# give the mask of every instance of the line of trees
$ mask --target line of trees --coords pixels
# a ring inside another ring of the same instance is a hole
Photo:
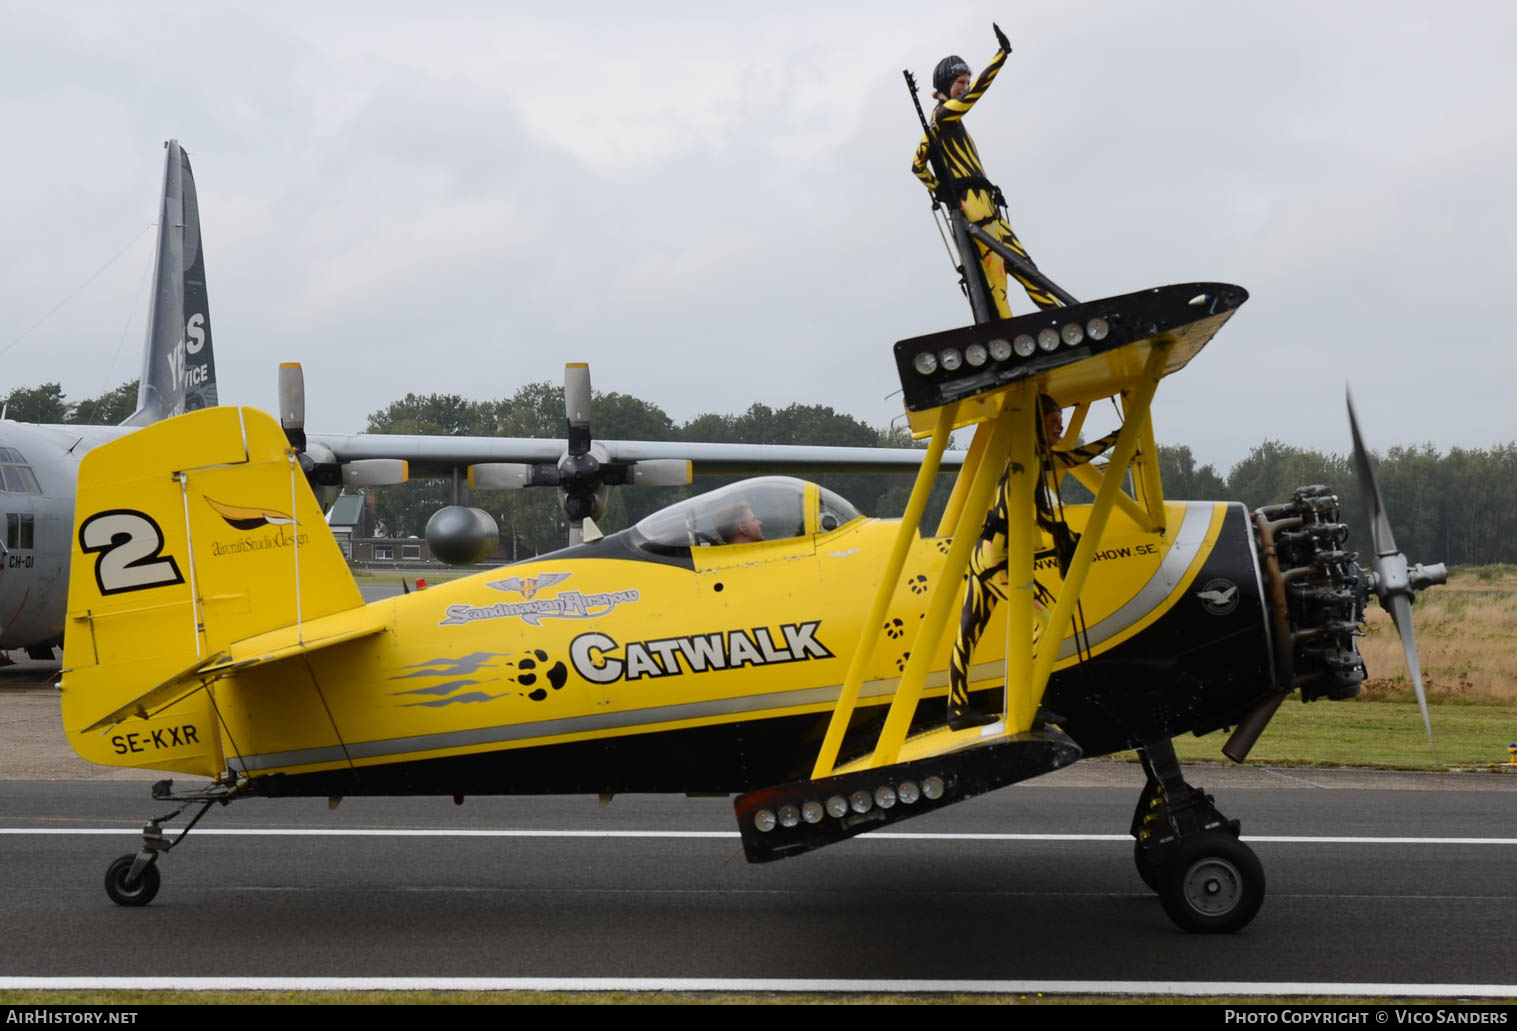
[[[1397,447],[1373,458],[1398,547],[1414,561],[1483,564],[1517,562],[1517,442],[1484,449]],[[825,406],[792,405],[778,410],[758,403],[739,415],[705,414],[678,425],[658,406],[625,394],[595,394],[592,426],[596,436],[611,439],[898,447],[921,446],[899,428],[877,429]],[[1212,465],[1198,465],[1189,446],[1160,446],[1158,458],[1166,497],[1178,500],[1238,500],[1251,509],[1288,499],[1297,486],[1326,483],[1337,491],[1353,548],[1367,554],[1371,538],[1350,456],[1302,449],[1267,439],[1223,476]],[[522,387],[513,397],[494,402],[470,402],[456,395],[410,395],[369,416],[369,432],[561,437],[563,432],[562,388],[545,382]],[[523,556],[560,547],[568,532],[553,491],[480,492],[474,502],[497,516],[508,552]],[[857,475],[813,477],[872,516],[899,516],[910,494],[911,475]],[[448,501],[448,486],[435,482],[382,491],[377,501],[380,520],[396,535],[420,535],[431,512]],[[603,528],[617,530],[672,502],[730,481],[735,478],[699,477],[690,488],[614,490]],[[940,477],[924,523],[934,527],[948,496],[950,476]]]
[[[1398,546],[1415,561],[1463,564],[1517,563],[1517,442],[1441,452],[1430,444],[1394,448],[1373,459]],[[595,393],[592,431],[604,439],[897,447],[919,446],[900,428],[877,429],[824,405],[793,405],[777,409],[757,403],[739,415],[704,414],[678,425],[658,406],[624,393]],[[1166,496],[1172,499],[1230,499],[1252,508],[1287,499],[1298,485],[1329,484],[1339,493],[1354,548],[1367,553],[1370,539],[1350,456],[1302,449],[1269,440],[1255,447],[1223,477],[1212,465],[1198,465],[1189,446],[1160,446],[1158,457]],[[475,402],[453,394],[408,395],[369,415],[369,432],[562,438],[564,418],[562,387],[545,382],[526,385],[507,399]],[[508,554],[526,556],[561,547],[568,531],[553,490],[479,492],[472,501],[497,517]],[[11,390],[3,399],[9,418],[24,422],[116,424],[134,411],[138,386],[135,380],[95,398],[70,404],[57,383]],[[430,514],[449,502],[449,484],[418,482],[377,492],[378,521],[394,536],[420,535]],[[900,474],[857,474],[815,478],[871,515],[894,516],[903,512],[913,477]],[[669,504],[737,478],[702,476],[691,487],[615,490],[602,526],[609,533]],[[934,526],[951,485],[941,476],[926,522]]]
[[[68,402],[59,382],[46,383],[36,387],[13,389],[0,400],[6,418],[19,422],[48,424],[115,425],[121,423],[136,410],[139,381],[135,379],[97,397],[73,403]]]
[[[1517,562],[1517,443],[1509,442],[1488,448],[1439,450],[1430,444],[1392,448],[1383,454],[1371,456],[1397,546],[1413,561],[1471,565]],[[1160,447],[1160,468],[1167,498],[1214,497],[1241,500],[1251,509],[1288,498],[1295,487],[1307,484],[1332,485],[1341,500],[1344,518],[1351,526],[1350,546],[1364,554],[1370,550],[1370,537],[1359,487],[1348,455],[1295,448],[1276,441],[1264,441],[1232,468],[1225,480],[1209,465],[1197,467],[1188,447]]]

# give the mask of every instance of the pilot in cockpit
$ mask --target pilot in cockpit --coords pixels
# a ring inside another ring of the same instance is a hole
[[[745,501],[738,501],[724,508],[717,516],[715,526],[722,543],[728,545],[758,542],[765,540],[763,524],[754,513],[750,504]]]

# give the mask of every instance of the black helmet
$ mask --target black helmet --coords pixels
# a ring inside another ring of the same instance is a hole
[[[959,76],[969,74],[970,69],[965,60],[957,55],[949,55],[941,60],[936,66],[933,73],[933,82],[934,88],[937,92],[947,95],[953,83]]]

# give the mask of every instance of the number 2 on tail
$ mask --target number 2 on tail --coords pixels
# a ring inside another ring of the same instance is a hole
[[[164,541],[162,531],[152,518],[137,510],[119,509],[96,513],[80,525],[79,538],[82,551],[87,554],[97,554],[95,574],[100,593],[106,595],[183,583],[183,577],[173,557],[160,554]]]

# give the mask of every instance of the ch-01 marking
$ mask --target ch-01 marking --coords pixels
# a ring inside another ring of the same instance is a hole
[[[116,754],[121,755],[146,752],[147,748],[141,746],[149,744],[155,750],[168,749],[200,744],[197,728],[191,723],[175,727],[158,728],[146,733],[133,732],[122,735],[113,735],[110,740]]]
[[[730,669],[835,657],[815,636],[821,621],[780,625],[779,629],[785,645],[779,646],[767,627],[628,642],[620,659],[610,654],[620,646],[608,635],[596,632],[581,634],[570,644],[570,658],[577,672],[589,682],[605,684],[621,679],[629,680]]]

